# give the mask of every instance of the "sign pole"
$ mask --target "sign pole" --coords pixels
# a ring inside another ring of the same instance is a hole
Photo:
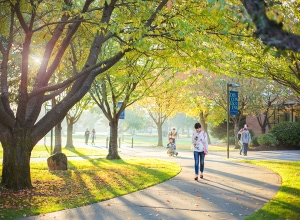
[[[227,103],[227,159],[229,159],[229,121],[230,115],[238,115],[238,92],[236,91],[230,91],[230,100],[229,97],[229,87],[239,87],[239,85],[237,84],[231,84],[227,83],[226,89]]]
[[[227,98],[227,159],[229,159],[229,85],[227,82],[227,94],[226,92]]]

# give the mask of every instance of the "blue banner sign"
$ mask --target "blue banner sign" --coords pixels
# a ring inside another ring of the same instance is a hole
[[[238,115],[238,91],[230,91],[229,102],[230,106],[229,104],[229,114],[232,115]]]
[[[121,111],[123,112],[121,113],[119,119],[125,119],[125,111]],[[124,102],[118,102],[118,108],[122,108],[121,107],[123,103]]]

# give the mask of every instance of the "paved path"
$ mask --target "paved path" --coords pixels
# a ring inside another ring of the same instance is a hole
[[[265,204],[275,196],[281,184],[281,180],[280,176],[270,170],[245,163],[241,163],[234,159],[245,158],[236,152],[230,155],[231,160],[226,159],[227,155],[226,152],[212,152],[206,157],[205,164],[204,178],[197,181],[193,180],[194,175],[192,151],[180,151],[178,157],[168,157],[165,149],[147,149],[123,147],[120,150],[121,157],[154,157],[174,161],[182,167],[182,171],[176,176],[170,180],[143,190],[119,197],[87,206],[36,216],[21,219],[26,220],[44,220],[48,219],[71,220],[96,220],[100,219],[109,220],[122,219],[126,220],[155,219],[170,219],[174,220],[191,219],[199,219],[203,220],[210,219],[231,220],[242,219],[258,210]],[[248,154],[247,159],[276,159],[300,161],[300,151],[252,152]]]

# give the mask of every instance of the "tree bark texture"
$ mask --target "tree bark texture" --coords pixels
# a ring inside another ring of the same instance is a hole
[[[109,152],[106,158],[111,160],[116,159],[121,159],[118,153],[118,119],[116,119],[111,121],[110,122],[110,129],[109,146]]]
[[[7,188],[15,190],[28,189],[32,188],[30,170],[30,158],[33,145],[30,138],[30,132],[23,130],[19,130],[17,133],[17,128],[7,142],[2,142],[3,152],[3,160],[2,179],[1,184]]]
[[[53,152],[53,154],[58,153],[62,153],[62,145],[61,147],[62,139],[61,133],[62,129],[61,122],[59,123],[55,126],[55,130],[54,134],[55,132],[54,138],[55,136],[55,146]]]
[[[157,125],[158,138],[158,142],[157,146],[163,146],[163,142],[162,131],[162,125],[163,124],[159,123]]]
[[[67,135],[66,148],[74,148],[72,135],[73,133],[73,123],[67,123]]]
[[[273,46],[279,49],[288,50],[292,50],[299,53],[300,51],[300,36],[283,30],[283,24],[269,19],[266,14],[266,4],[267,4],[265,0],[240,0],[243,4],[255,25],[257,29],[254,34],[257,37],[261,39],[264,44],[269,46]]]

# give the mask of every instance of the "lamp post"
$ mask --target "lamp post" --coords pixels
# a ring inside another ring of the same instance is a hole
[[[227,99],[227,158],[229,158],[229,119],[230,115],[229,104],[230,100],[229,99],[229,88],[232,87],[239,87],[239,85],[237,84],[233,84],[227,83],[227,93],[226,91]]]

